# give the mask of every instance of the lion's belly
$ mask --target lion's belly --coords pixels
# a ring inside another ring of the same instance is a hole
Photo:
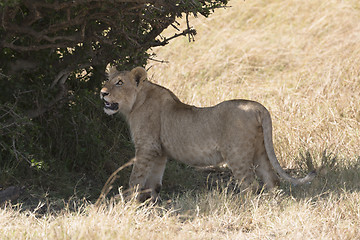
[[[188,132],[187,133],[185,129],[182,134],[168,134],[172,137],[168,137],[164,134],[162,137],[162,145],[167,154],[172,158],[190,165],[197,166],[213,166],[223,162],[223,158],[221,154],[217,139],[212,139],[207,131],[192,132]],[[201,137],[202,133],[207,137]]]
[[[179,145],[175,148],[171,146],[167,147],[164,143],[164,148],[166,152],[170,157],[187,164],[194,166],[212,166],[217,165],[223,161],[222,155],[216,148],[212,148],[208,146],[205,147],[197,145],[189,146],[183,146]]]

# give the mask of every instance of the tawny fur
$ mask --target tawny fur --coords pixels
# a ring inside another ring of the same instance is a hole
[[[156,199],[162,186],[162,178],[168,157],[175,159],[193,166],[213,166],[222,163],[226,163],[237,179],[241,182],[242,186],[247,187],[254,184],[255,174],[260,177],[267,188],[272,188],[278,185],[279,180],[276,172],[284,179],[296,185],[310,182],[314,177],[316,173],[311,173],[304,178],[299,179],[293,178],[284,172],[275,156],[272,139],[272,125],[270,115],[266,108],[259,103],[247,100],[236,100],[226,101],[212,107],[200,108],[182,103],[170,90],[148,81],[145,69],[138,67],[130,71],[119,72],[113,67],[108,70],[109,79],[101,90],[101,97],[107,104],[104,110],[109,115],[119,112],[124,115],[129,125],[136,151],[135,156],[135,161],[129,183],[131,188],[150,189],[152,199]]]

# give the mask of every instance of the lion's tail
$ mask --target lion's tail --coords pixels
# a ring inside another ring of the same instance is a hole
[[[262,111],[262,124],[264,139],[264,143],[267,154],[270,161],[275,171],[285,180],[290,182],[294,185],[298,185],[307,183],[311,181],[315,178],[316,174],[316,171],[312,171],[306,176],[302,178],[294,178],[287,174],[280,165],[276,157],[273,145],[272,134],[272,123],[270,115],[270,114],[265,108],[265,111]]]

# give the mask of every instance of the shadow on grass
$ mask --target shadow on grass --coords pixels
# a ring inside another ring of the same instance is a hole
[[[286,171],[293,176],[305,176],[308,171],[309,166],[308,162],[315,162],[318,167],[316,167],[318,174],[312,183],[301,186],[294,187],[282,180],[279,189],[286,195],[296,199],[314,198],[325,198],[330,194],[333,196],[339,195],[344,192],[356,192],[360,191],[360,157],[352,159],[342,159],[335,156],[324,151],[323,156],[313,161],[309,153],[299,155],[297,170],[292,169]],[[64,209],[72,209],[76,210],[76,206],[85,203],[95,203],[103,184],[85,176],[73,175],[71,176],[60,176],[51,180],[58,183],[57,189],[51,189],[52,194],[48,194],[49,189],[39,188],[30,189],[18,201],[22,209],[32,211],[39,215],[51,212],[58,212]],[[185,194],[190,194],[194,196],[209,191],[223,191],[225,188],[228,193],[239,195],[244,194],[240,190],[229,169],[223,168],[204,169],[200,170],[175,161],[170,160],[167,165],[163,180],[163,188],[160,194],[164,202],[170,201]],[[127,189],[127,183],[131,168],[129,168],[119,173],[120,179],[113,184],[113,190],[108,194],[108,198],[114,197],[118,192],[119,187],[124,186],[123,189]],[[70,197],[66,198],[63,193],[56,196],[56,192],[64,192],[68,193]]]
[[[348,192],[360,192],[360,156],[354,157],[353,159],[341,158],[334,154],[328,153],[325,149],[320,156],[313,160],[311,155],[308,151],[304,154],[300,153],[298,161],[299,169],[303,169],[301,170],[303,176],[306,168],[305,163],[310,162],[315,162],[317,174],[316,178],[309,184],[294,187],[285,182],[282,182],[281,187],[285,193],[297,198],[302,198],[317,197],[321,196],[325,197],[331,193],[333,195],[339,195],[345,191]]]
[[[294,197],[295,199],[312,198],[321,196],[326,197],[328,194],[339,195],[344,192],[360,192],[360,156],[350,159],[343,159],[331,153],[324,151],[314,160],[309,152],[299,153],[299,157],[296,161],[298,166],[297,169],[287,169],[286,171],[291,175],[295,177],[305,176],[307,173],[315,168],[317,172],[317,176],[311,183],[300,186],[293,186],[289,183],[282,180],[279,188],[287,195]],[[171,198],[172,196],[181,194],[191,190],[194,194],[205,190],[212,190],[221,187],[222,189],[226,188],[240,194],[240,190],[229,169],[223,168],[200,170],[172,161],[168,166],[164,176],[162,197]]]

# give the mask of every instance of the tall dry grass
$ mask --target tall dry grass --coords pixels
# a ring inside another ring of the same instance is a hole
[[[269,194],[251,195],[253,194],[243,195],[214,190],[195,195],[185,194],[180,197],[175,198],[171,208],[155,206],[140,205],[133,202],[118,201],[102,205],[99,210],[87,203],[73,207],[75,211],[68,208],[59,213],[48,213],[38,217],[35,210],[22,212],[15,209],[0,209],[0,239],[138,239],[157,239],[161,240],[176,239],[278,239],[358,239],[360,232],[359,192],[345,192],[340,196],[336,196],[330,193],[325,196],[317,196],[313,198],[295,199],[280,192]]]
[[[277,0],[230,1],[231,8],[219,10],[208,19],[201,18],[190,21],[199,30],[195,42],[189,44],[186,38],[176,39],[164,48],[154,49],[158,59],[170,61],[166,65],[149,61],[151,79],[172,90],[185,102],[200,106],[208,106],[231,98],[244,98],[259,101],[269,109],[273,117],[276,152],[282,164],[289,168],[305,169],[302,163],[308,158],[312,158],[317,167],[322,166],[318,176],[311,185],[294,188],[282,183],[281,190],[256,195],[249,193],[236,193],[222,184],[219,188],[188,191],[172,197],[171,201],[162,203],[156,206],[142,205],[121,200],[104,204],[97,211],[91,203],[76,204],[56,213],[49,211],[45,214],[38,214],[36,210],[23,210],[12,207],[0,208],[0,239],[358,239],[360,235],[360,110],[360,2],[356,0],[302,0],[281,1]],[[174,31],[170,29],[165,34],[171,35]]]
[[[315,153],[327,149],[342,157],[351,158],[359,155],[360,123],[360,3],[356,1],[264,1],[257,0],[241,2],[231,1],[231,9],[219,10],[209,19],[199,18],[191,22],[199,32],[194,43],[189,44],[185,38],[171,42],[167,47],[153,50],[157,53],[158,59],[170,61],[167,65],[150,62],[153,80],[171,89],[185,102],[200,106],[209,106],[228,99],[237,98],[251,99],[261,102],[271,111],[273,119],[275,143],[279,157],[288,165],[292,164],[292,160],[298,153],[300,148],[308,149]],[[165,34],[170,35],[172,30]]]

